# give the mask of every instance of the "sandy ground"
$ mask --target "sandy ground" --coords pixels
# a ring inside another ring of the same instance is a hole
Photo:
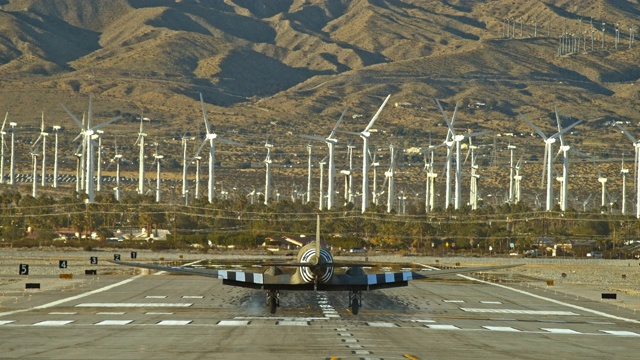
[[[391,255],[370,255],[372,256],[336,257],[341,260],[380,262],[415,263],[431,266],[453,267],[458,266],[462,267],[496,265],[522,265],[510,269],[484,274],[480,278],[509,285],[558,293],[608,303],[613,307],[622,307],[640,311],[640,262],[636,260],[575,259],[567,258],[542,258],[528,259],[524,258],[474,257],[407,257]],[[109,249],[94,251],[47,249],[28,250],[20,249],[1,249],[0,254],[0,303],[6,299],[25,294],[25,287],[25,283],[32,282],[40,283],[43,290],[62,290],[96,286],[101,277],[124,274],[135,274],[145,270],[128,268],[115,265],[106,261],[113,259],[113,254],[119,253],[123,261],[131,261],[130,250],[113,250]],[[134,250],[138,253],[136,261],[146,262],[151,261],[170,263],[174,261],[181,261],[186,263],[203,259],[228,263],[238,260],[276,260],[280,257],[241,253],[229,253],[207,254],[180,252],[170,252],[160,253],[143,250]],[[29,264],[29,276],[19,276],[18,272],[20,264]],[[602,299],[602,293],[616,293],[616,300]],[[68,268],[61,270],[58,266],[58,260],[67,260]],[[90,265],[91,256],[98,256],[98,265]],[[97,270],[97,276],[85,275],[87,269]],[[73,279],[61,279],[59,274],[72,274]]]

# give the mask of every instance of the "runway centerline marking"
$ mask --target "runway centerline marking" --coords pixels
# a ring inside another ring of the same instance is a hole
[[[48,321],[43,321],[33,324],[35,326],[63,326],[75,322],[72,320],[46,320]]]

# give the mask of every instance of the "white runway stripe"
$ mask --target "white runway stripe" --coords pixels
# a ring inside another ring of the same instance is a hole
[[[285,320],[283,321],[278,321],[277,320],[276,325],[287,326],[309,326],[309,322],[305,321],[289,321]]]
[[[459,309],[466,312],[489,313],[495,313],[516,314],[539,315],[567,316],[578,316],[579,314],[573,312],[567,311],[554,311],[540,310],[542,311],[534,310],[528,310],[506,309],[495,309],[473,308],[461,308]]]
[[[132,320],[104,320],[95,324],[96,325],[126,325],[134,321]]]
[[[368,326],[375,327],[397,327],[399,326],[393,323],[383,322],[368,322],[366,323]]]
[[[448,303],[463,303],[466,301],[462,300],[443,300],[443,302]]]
[[[516,329],[512,327],[493,326],[481,326],[484,328],[488,330],[494,331],[513,332],[521,332],[521,330]]]
[[[541,328],[541,330],[556,334],[582,334],[579,332],[571,329],[551,328]]]
[[[13,320],[2,320],[1,322],[0,320],[0,325],[10,324],[11,323],[16,322]]]
[[[189,307],[193,305],[192,303],[82,303],[74,306],[77,307],[107,307],[111,308],[111,307],[115,308],[128,307]]]
[[[167,298],[167,296],[159,295],[148,295],[150,296],[146,296],[143,298],[150,299],[163,299]]]
[[[197,295],[193,296],[187,295],[183,296],[180,298],[187,299],[203,299],[204,297],[205,296]]]
[[[155,325],[187,325],[193,322],[191,321],[193,320],[163,320],[159,322]]]
[[[43,321],[33,324],[35,326],[61,326],[69,324],[75,322],[72,320],[50,320],[46,321]]]
[[[432,325],[424,325],[430,329],[441,330],[459,330],[460,328],[456,326],[452,325],[443,325],[436,324]]]
[[[217,323],[219,324],[216,325],[225,326],[245,326],[249,325],[250,321],[241,321],[227,320],[223,320]]]
[[[628,331],[622,331],[604,330],[600,330],[600,331],[611,335],[622,336],[628,336],[639,337],[640,335],[640,334],[634,332]]]
[[[126,313],[124,312],[100,312],[96,313],[96,315],[123,315]]]
[[[75,315],[78,313],[76,312],[51,312],[47,314],[51,315]]]

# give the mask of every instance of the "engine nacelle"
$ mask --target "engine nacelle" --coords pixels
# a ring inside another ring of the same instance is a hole
[[[307,283],[315,283],[315,279],[318,278],[318,282],[323,283],[327,283],[333,275],[334,269],[332,266],[322,266],[322,264],[329,264],[334,262],[332,256],[328,250],[321,248],[320,252],[320,256],[318,260],[318,266],[312,267],[301,267],[299,269],[302,280]],[[304,263],[305,262],[312,262],[316,255],[316,251],[315,244],[311,243],[301,250],[298,257],[298,262]]]

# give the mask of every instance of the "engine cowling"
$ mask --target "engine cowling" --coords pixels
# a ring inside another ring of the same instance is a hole
[[[309,283],[315,283],[316,277],[320,283],[327,283],[333,275],[334,269],[332,266],[323,266],[323,264],[329,264],[334,262],[332,256],[328,250],[321,248],[317,266],[309,267],[300,267],[300,274],[304,282]],[[313,262],[316,255],[316,248],[311,243],[312,247],[308,245],[308,248],[302,250],[298,258],[298,262],[304,263],[305,262]]]

